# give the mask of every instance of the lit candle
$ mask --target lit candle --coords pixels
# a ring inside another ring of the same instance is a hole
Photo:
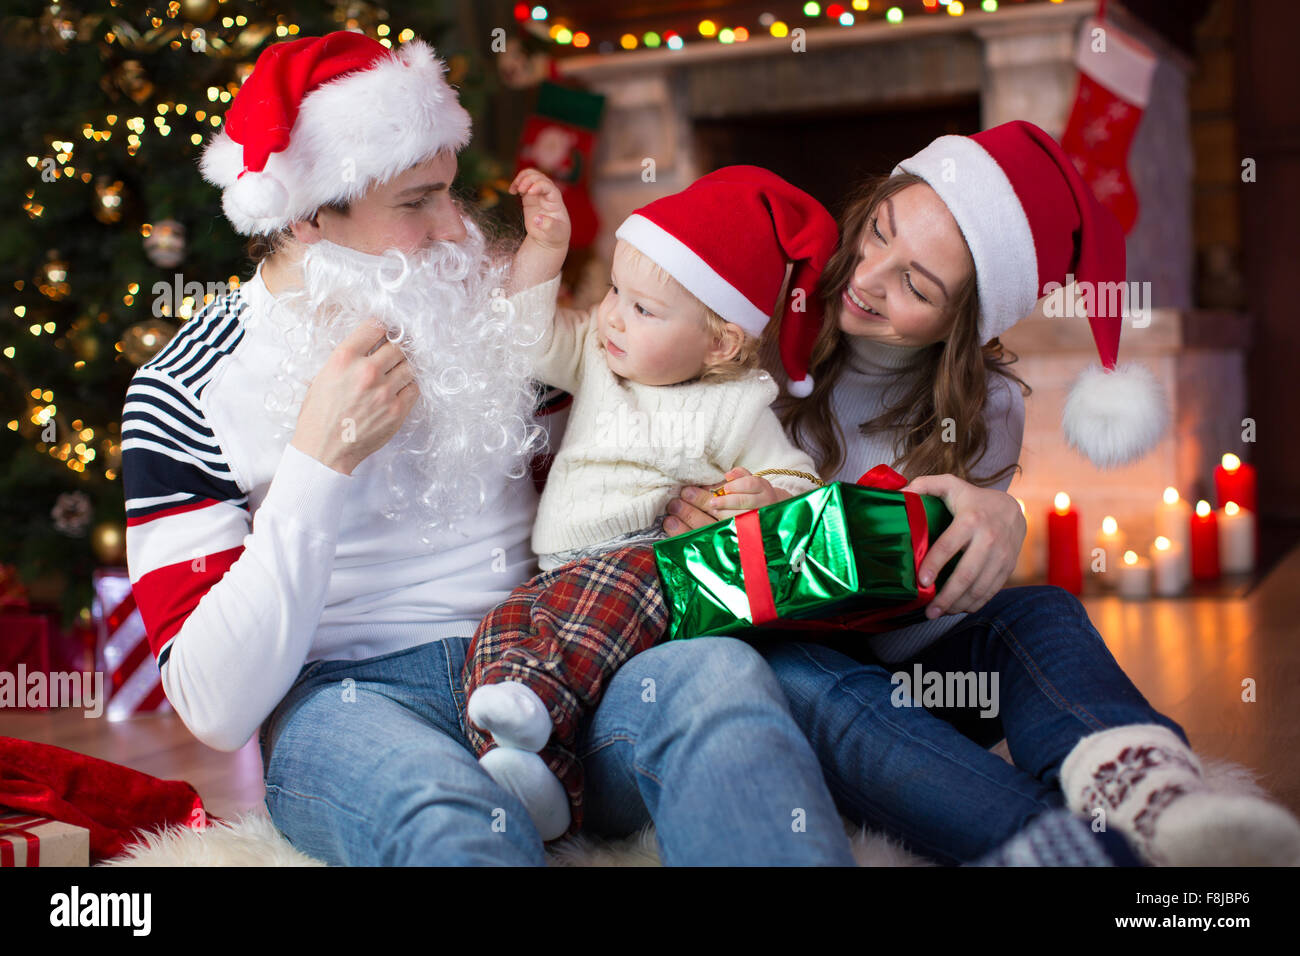
[[[1235,502],[1242,508],[1252,512],[1257,512],[1256,479],[1255,467],[1241,461],[1235,454],[1227,453],[1222,456],[1221,463],[1215,470],[1215,480],[1216,494],[1219,506],[1224,506],[1229,501]]]
[[[1095,548],[1101,550],[1105,562],[1099,564],[1095,555],[1090,566],[1094,572],[1098,572],[1098,580],[1105,588],[1114,586],[1117,570],[1125,549],[1125,536],[1119,529],[1116,519],[1112,516],[1103,517],[1101,528],[1096,539]]]
[[[1154,591],[1159,596],[1174,596],[1182,593],[1186,584],[1186,580],[1183,573],[1181,548],[1165,536],[1158,536],[1149,552],[1153,569]]]
[[[1192,514],[1190,505],[1180,498],[1178,491],[1172,487],[1167,487],[1163,493],[1162,502],[1157,508],[1155,515],[1155,533],[1168,539],[1172,546],[1170,550],[1176,553],[1175,561],[1182,578],[1182,588],[1190,582],[1190,521]]]
[[[1054,499],[1054,508],[1047,515],[1048,537],[1048,584],[1061,587],[1073,594],[1080,594],[1082,589],[1082,578],[1079,548],[1079,513],[1071,508],[1069,496],[1063,492],[1058,492]]]
[[[1247,573],[1254,569],[1256,528],[1254,513],[1241,507],[1234,501],[1228,501],[1219,514],[1219,554],[1222,572],[1226,574]]]
[[[1216,516],[1207,501],[1202,500],[1197,503],[1190,525],[1192,575],[1195,580],[1216,580],[1219,576],[1219,537]]]
[[[1150,597],[1152,568],[1151,562],[1138,556],[1133,550],[1124,551],[1123,558],[1116,571],[1116,585],[1119,595],[1127,599],[1141,600]]]
[[[1011,580],[1018,584],[1022,584],[1036,581],[1041,573],[1041,553],[1042,547],[1040,530],[1036,521],[1031,519],[1027,511],[1025,503],[1021,498],[1016,499],[1026,520],[1026,533]]]

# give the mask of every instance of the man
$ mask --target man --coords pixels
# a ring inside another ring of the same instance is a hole
[[[335,864],[544,863],[543,844],[520,801],[481,770],[464,736],[461,673],[466,645],[481,616],[536,571],[528,541],[537,501],[525,468],[540,441],[531,408],[535,395],[510,318],[526,302],[500,300],[504,272],[448,192],[470,124],[431,49],[417,40],[393,52],[355,33],[274,44],[262,55],[201,160],[205,178],[224,189],[223,207],[237,231],[270,238],[271,253],[251,280],[202,311],[133,379],[123,413],[123,449],[130,576],[169,700],[196,736],[216,749],[237,750],[260,728],[269,810],[279,829],[302,850]],[[617,675],[579,742],[588,780],[589,829],[624,834],[653,818],[668,863],[851,863],[848,844],[817,764],[770,672],[753,650],[734,640],[699,640],[658,647],[636,658]]]

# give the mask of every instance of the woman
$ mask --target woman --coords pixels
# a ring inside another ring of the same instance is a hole
[[[829,646],[774,640],[761,645],[823,764],[831,791],[844,811],[901,837],[918,850],[944,862],[972,861],[1000,844],[1047,810],[1064,805],[1120,831],[1154,864],[1232,864],[1293,862],[1300,857],[1300,825],[1283,808],[1250,796],[1211,793],[1180,726],[1153,710],[1117,665],[1076,599],[1057,587],[999,590],[1013,568],[1025,528],[1017,504],[1004,493],[1018,459],[1023,428],[1023,397],[996,337],[1028,313],[1046,283],[1123,281],[1123,237],[1055,142],[1038,128],[1018,121],[969,137],[943,136],[855,201],[844,217],[841,246],[822,277],[827,317],[812,360],[812,394],[782,406],[782,418],[792,438],[813,455],[824,478],[853,481],[875,463],[892,462],[918,492],[942,496],[954,514],[953,524],[933,545],[920,570],[926,585],[958,550],[966,551],[920,624],[858,641],[860,662]],[[1086,411],[1066,423],[1073,444],[1108,462],[1131,456],[1158,437],[1161,417],[1129,375],[1098,377],[1103,393],[1070,400]],[[903,706],[892,673],[913,673],[996,673],[996,717],[981,717],[977,708]],[[719,499],[705,489],[685,489],[664,528],[672,534],[788,497],[759,479],[736,472]],[[1104,364],[1114,366],[1119,313],[1090,316]],[[1117,431],[1095,415],[1097,398],[1116,402],[1137,428]],[[1005,735],[1014,767],[986,749]]]

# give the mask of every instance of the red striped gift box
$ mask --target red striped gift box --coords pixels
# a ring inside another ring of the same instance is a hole
[[[92,612],[98,636],[98,667],[105,673],[105,692],[108,699],[105,713],[109,720],[121,720],[137,715],[171,711],[163,691],[159,669],[150,649],[144,625],[125,569],[100,569],[93,576],[95,595]]]
[[[89,829],[38,816],[22,813],[7,813],[0,810],[0,867],[34,867],[89,866]]]

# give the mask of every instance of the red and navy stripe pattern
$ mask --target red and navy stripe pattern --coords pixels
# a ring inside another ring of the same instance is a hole
[[[126,498],[128,561],[133,587],[153,652],[162,668],[170,651],[170,642],[204,594],[237,559],[251,524],[245,490],[241,488],[204,412],[203,393],[219,366],[234,352],[245,336],[241,320],[247,306],[237,290],[201,309],[158,354],[138,370],[128,389],[122,417],[122,473]]]

